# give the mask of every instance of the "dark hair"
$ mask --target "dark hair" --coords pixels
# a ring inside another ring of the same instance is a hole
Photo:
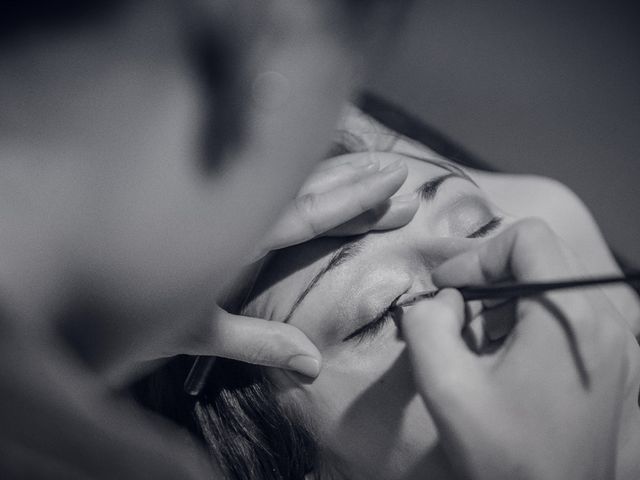
[[[185,427],[201,441],[211,456],[219,465],[227,479],[240,480],[254,479],[277,480],[302,480],[306,474],[313,470],[317,462],[317,445],[310,430],[308,419],[302,418],[301,410],[292,405],[286,405],[276,397],[276,388],[266,374],[263,368],[228,359],[218,359],[200,396],[193,398],[183,392],[182,386],[194,358],[182,355],[137,384],[134,391],[137,398],[143,405],[171,419]]]

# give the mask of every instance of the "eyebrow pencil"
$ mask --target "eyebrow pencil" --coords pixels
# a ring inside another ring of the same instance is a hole
[[[635,272],[624,276],[606,276],[546,282],[509,283],[486,286],[468,286],[457,288],[465,301],[496,299],[509,299],[534,296],[547,291],[564,289],[583,288],[591,286],[621,283],[632,285],[640,285],[640,272]],[[216,357],[198,356],[195,361],[184,383],[184,392],[191,396],[198,396],[204,387],[215,362]],[[441,290],[435,289],[414,294],[400,301],[396,301],[392,308],[399,308],[409,306],[422,299],[432,298]]]

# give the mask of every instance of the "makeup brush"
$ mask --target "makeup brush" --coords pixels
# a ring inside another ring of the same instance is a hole
[[[583,288],[592,286],[619,283],[634,285],[640,285],[640,271],[624,276],[608,276],[566,280],[562,281],[509,283],[486,286],[468,286],[457,288],[465,301],[496,299],[509,299],[534,296],[547,291],[577,288]],[[441,290],[437,289],[416,293],[395,304],[395,308],[408,306],[422,299],[434,297]]]

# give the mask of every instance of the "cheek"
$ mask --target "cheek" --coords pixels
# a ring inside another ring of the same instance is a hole
[[[387,341],[382,347],[361,354],[350,348],[341,354],[327,359],[321,375],[308,389],[308,396],[315,409],[320,436],[326,449],[350,478],[383,478],[387,480],[405,478],[413,471],[429,472],[448,471],[444,459],[437,448],[437,433],[430,417],[414,386],[411,369],[403,343],[398,340]]]

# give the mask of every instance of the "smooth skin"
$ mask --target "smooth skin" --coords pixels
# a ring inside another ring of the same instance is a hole
[[[329,469],[335,478],[401,480],[430,478],[442,480],[456,478],[457,453],[447,453],[440,441],[439,431],[414,379],[424,364],[412,363],[406,344],[391,320],[364,337],[347,339],[352,333],[374,319],[397,297],[435,288],[430,272],[448,259],[491,241],[490,237],[515,227],[524,238],[530,231],[515,221],[533,215],[543,218],[575,250],[580,262],[589,262],[589,270],[576,265],[563,272],[552,270],[548,275],[585,274],[616,270],[605,245],[583,205],[565,187],[544,178],[470,172],[475,183],[459,178],[446,180],[433,200],[423,202],[411,222],[403,228],[367,235],[355,255],[324,275],[289,317],[290,310],[311,280],[345,243],[339,238],[321,238],[294,247],[274,257],[258,284],[245,313],[281,321],[285,319],[305,332],[323,354],[323,370],[314,381],[277,370],[268,370],[279,389],[281,401],[303,407],[323,448],[320,466]],[[637,407],[637,385],[625,391],[621,427],[615,434],[617,479],[635,479],[640,471],[636,453],[640,442],[640,412]],[[479,340],[497,339],[509,332],[515,316],[511,310],[482,311],[479,301],[469,305],[473,318],[469,329],[477,331]],[[627,288],[601,288],[617,318],[623,320],[629,336],[638,323],[638,298]],[[444,175],[449,171],[426,161],[406,158],[409,174],[398,194],[408,194],[424,183]],[[548,392],[545,378],[533,377],[525,392],[553,400],[554,392]],[[497,216],[504,218],[500,226],[486,238],[465,238]],[[522,375],[506,377],[505,386],[521,392],[519,382],[526,379],[527,366],[520,365]],[[562,345],[554,360],[574,359],[563,338],[552,345]],[[548,248],[533,228],[528,248]],[[470,393],[464,401],[474,402],[474,394],[463,389],[467,374],[460,375],[457,393]],[[377,154],[383,166],[403,157],[392,153]],[[436,334],[425,341],[430,345],[445,346],[447,341]],[[527,458],[529,444],[512,444],[518,455]],[[422,324],[431,321],[427,302],[418,315]],[[494,433],[489,427],[502,425],[509,434],[508,422],[488,424],[486,434]],[[544,424],[548,420],[537,410],[536,420]],[[512,252],[502,250],[495,258],[508,257]],[[551,250],[550,261],[560,269],[564,264],[555,261]],[[573,363],[564,374],[577,375]],[[479,356],[479,365],[491,357]],[[447,358],[454,362],[458,349]],[[577,387],[567,395],[579,395]],[[419,334],[413,341],[420,342],[423,337]],[[464,436],[464,426],[456,425]],[[550,355],[542,348],[539,355]],[[486,406],[488,415],[496,413]],[[483,449],[479,441],[473,448]],[[519,429],[523,423],[512,422]],[[488,442],[485,448],[494,452]]]

